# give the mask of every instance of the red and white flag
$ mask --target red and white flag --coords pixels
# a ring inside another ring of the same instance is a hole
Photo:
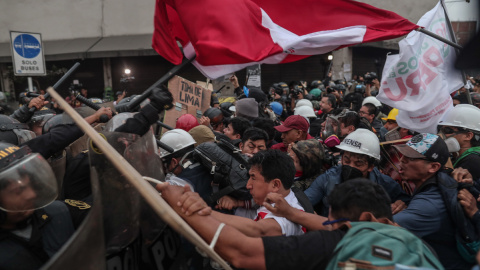
[[[189,0],[157,0],[154,23],[153,48],[162,56],[172,63],[177,65],[181,63],[183,56],[177,41],[183,46],[185,57],[190,58],[196,55],[194,65],[207,77],[216,78],[254,64],[273,64],[293,62],[317,54],[323,54],[340,48],[362,43],[396,38],[407,34],[418,26],[392,12],[376,8],[370,5],[350,0]]]
[[[399,126],[419,132],[437,133],[437,125],[447,111],[453,107],[453,102],[449,94],[463,86],[462,73],[454,67],[456,56],[454,48],[438,40],[419,32],[412,32],[403,40],[399,43],[400,53],[396,55],[388,55],[384,68],[380,90],[377,99],[390,106],[399,109],[399,113],[396,119]],[[447,39],[452,40],[449,34],[445,12],[440,2],[417,22],[431,32]]]

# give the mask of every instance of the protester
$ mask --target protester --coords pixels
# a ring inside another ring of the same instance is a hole
[[[455,232],[456,228],[453,219],[449,213],[450,201],[444,201],[438,182],[441,181],[447,185],[455,184],[455,180],[441,170],[447,161],[449,155],[447,146],[443,140],[438,136],[433,134],[424,133],[412,137],[405,145],[393,145],[402,155],[399,173],[403,180],[410,181],[415,184],[416,189],[410,202],[406,209],[394,215],[394,221],[418,236],[428,243],[437,253],[441,262],[446,269],[470,269],[473,265],[464,260],[457,249]],[[454,196],[456,203],[456,188]]]
[[[331,225],[331,230],[321,230],[309,232],[304,235],[287,237],[283,236],[273,237],[249,237],[239,229],[228,225],[219,229],[221,222],[215,219],[203,205],[195,205],[189,200],[192,196],[188,187],[184,188],[167,185],[156,186],[162,195],[177,212],[204,238],[210,241],[216,233],[219,234],[215,249],[220,255],[237,268],[260,269],[325,269],[333,255],[334,249],[349,230],[349,221],[377,222],[394,225],[391,221],[392,216],[389,197],[381,186],[364,179],[354,179],[336,186],[332,192],[329,200],[331,207],[328,219],[314,214],[308,214],[316,218],[314,224],[326,222]],[[285,200],[279,196],[271,196],[275,205],[264,202],[263,206],[274,211],[282,205],[281,209],[285,209]],[[442,268],[434,256],[430,268]],[[396,227],[391,226],[391,233],[395,235]],[[400,260],[399,256],[394,256],[395,260]],[[297,210],[301,216],[305,213]],[[402,250],[409,249],[405,246]],[[429,249],[424,246],[425,251]],[[280,215],[280,211],[275,211]]]
[[[256,118],[259,117],[259,105],[257,101],[254,100],[256,99],[250,98],[243,98],[245,99],[238,100],[235,105],[236,110],[235,113],[236,116],[245,118],[251,121]]]
[[[249,172],[250,178],[247,183],[247,187],[252,195],[253,199],[258,205],[262,205],[265,200],[266,195],[271,192],[281,194],[289,204],[298,209],[298,211],[303,211],[303,208],[290,188],[292,184],[295,172],[293,161],[284,153],[277,150],[260,151],[249,160],[251,167]],[[257,210],[257,216],[255,220],[236,216],[228,215],[217,212],[211,212],[210,216],[217,221],[221,222],[233,227],[248,236],[255,237],[281,235],[299,235],[305,233],[300,226],[291,222],[284,218],[275,216],[263,206]],[[189,196],[186,200],[189,204],[200,206],[205,209],[208,205],[195,193],[189,192]]]
[[[209,170],[200,163],[194,160],[192,157],[195,141],[189,133],[181,129],[173,129],[164,133],[160,140],[163,143],[173,148],[174,152],[171,153],[160,147],[160,156],[163,160],[164,170],[168,178],[168,174],[172,174],[187,181],[191,184],[195,191],[199,193],[205,200],[212,194],[212,188],[211,184],[213,178]]]
[[[381,121],[376,118],[377,114],[379,113],[379,109],[374,105],[371,103],[365,103],[360,109],[358,113],[359,113],[360,116],[365,117],[374,129],[374,132],[379,135],[380,130],[383,125]]]
[[[402,139],[408,139],[412,137],[414,133],[414,132],[406,128],[403,128],[399,126],[396,120],[396,118],[399,112],[397,108],[393,108],[389,113],[387,117],[386,118],[382,118],[382,120],[386,121],[384,125],[380,130],[380,138],[387,142]]]
[[[242,141],[242,137],[244,133],[247,129],[251,127],[251,123],[246,119],[241,117],[234,117],[236,118],[231,118],[226,121],[225,123],[226,127],[225,127],[223,132],[232,142],[235,146],[239,146],[237,145]]]
[[[199,122],[200,125],[204,125],[209,127],[215,132],[221,133],[223,132],[224,124],[223,122],[224,118],[223,114],[221,110],[217,108],[208,108],[203,114]]]
[[[293,159],[295,166],[296,172],[294,181],[293,186],[298,188],[304,192],[311,184],[323,171],[323,161],[325,152],[323,147],[321,143],[317,140],[313,139],[308,139],[310,140],[298,141],[297,143],[289,145],[287,153]]]
[[[215,136],[211,129],[203,125],[199,125],[191,129],[191,130],[187,132],[194,138],[195,142],[195,147],[205,142],[212,142],[215,140]]]
[[[241,149],[242,153],[250,157],[259,152],[267,149],[268,135],[263,129],[255,128],[249,128],[245,131],[239,144],[239,148]]]
[[[446,143],[456,149],[449,149],[449,151],[455,155],[454,164],[454,168],[458,168],[460,167],[468,170],[472,175],[476,183],[480,185],[480,124],[478,120],[480,117],[480,109],[472,105],[466,104],[462,104],[456,106],[448,112],[439,124],[439,131],[443,133],[446,137]]]
[[[311,203],[315,205],[321,202],[320,212],[317,211],[320,215],[327,216],[329,207],[328,202],[328,196],[333,189],[335,185],[339,184],[354,178],[361,177],[369,179],[369,180],[382,186],[387,192],[393,202],[392,207],[394,214],[405,208],[411,198],[403,191],[398,183],[388,176],[381,173],[375,166],[375,161],[380,159],[380,151],[379,140],[373,132],[363,129],[358,129],[347,136],[340,144],[337,148],[343,150],[341,158],[342,166],[333,167],[317,178],[305,192]]]
[[[199,125],[199,124],[196,117],[191,114],[184,114],[177,119],[175,125],[175,129],[182,129],[188,132],[193,128]]]
[[[308,121],[303,117],[298,115],[294,115],[288,117],[283,124],[279,126],[274,126],[277,131],[282,133],[281,140],[282,138],[282,143],[279,143],[272,146],[271,149],[278,149],[282,151],[282,152],[286,152],[289,145],[300,140],[313,139],[308,133],[309,125]]]

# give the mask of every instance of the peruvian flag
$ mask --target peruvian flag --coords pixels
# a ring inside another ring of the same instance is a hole
[[[172,63],[177,65],[181,63],[183,56],[177,41],[182,45],[185,57],[190,58],[196,55],[194,65],[205,75],[210,78],[216,78],[254,64],[273,64],[293,62],[317,54],[323,54],[340,48],[362,43],[390,39],[405,35],[419,27],[400,16],[392,12],[376,8],[370,5],[350,0],[182,0],[157,0],[154,23],[153,48],[162,56]]]

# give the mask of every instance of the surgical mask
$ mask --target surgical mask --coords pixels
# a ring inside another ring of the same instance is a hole
[[[445,142],[447,146],[449,153],[455,153],[459,151],[460,151],[460,145],[456,138],[454,137],[450,137],[446,139]]]
[[[363,177],[363,173],[359,170],[356,168],[352,167],[348,165],[342,165],[341,174],[341,176],[342,182],[353,179]]]

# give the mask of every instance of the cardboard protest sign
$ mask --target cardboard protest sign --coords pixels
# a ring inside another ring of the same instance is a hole
[[[177,118],[184,114],[191,114],[200,119],[204,111],[210,107],[210,100],[212,91],[190,81],[178,76],[174,76],[168,83],[168,90],[172,93],[174,100],[174,108],[165,112],[165,114],[163,122],[171,127],[175,127]],[[164,129],[163,132],[168,131]]]

